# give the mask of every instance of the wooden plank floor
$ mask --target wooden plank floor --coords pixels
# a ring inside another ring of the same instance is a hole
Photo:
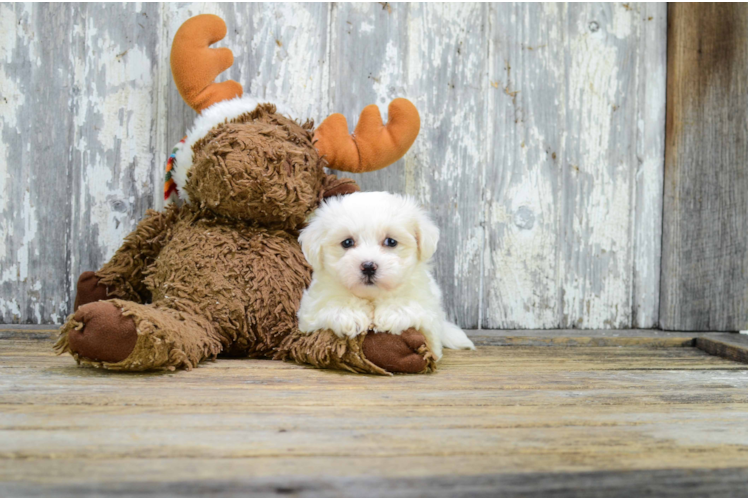
[[[748,495],[748,366],[697,350],[686,334],[667,334],[650,343],[644,334],[619,335],[619,346],[610,341],[596,345],[580,340],[596,336],[555,336],[567,341],[543,341],[541,335],[504,335],[506,345],[481,346],[476,352],[447,351],[438,373],[428,376],[373,377],[318,370],[274,361],[222,359],[190,372],[122,374],[77,367],[71,357],[55,357],[46,331],[28,330],[0,335],[0,495],[12,495],[245,495],[249,496],[428,495]],[[501,344],[500,335],[475,334],[484,343]]]

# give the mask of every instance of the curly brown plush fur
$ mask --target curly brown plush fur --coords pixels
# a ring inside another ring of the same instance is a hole
[[[296,237],[306,218],[327,193],[337,195],[359,189],[353,181],[324,173],[324,162],[313,147],[312,122],[301,125],[277,113],[274,106],[266,104],[231,121],[217,126],[193,146],[194,162],[184,187],[191,201],[183,207],[170,206],[161,212],[149,211],[108,263],[95,273],[98,283],[87,277],[76,302],[79,306],[102,298],[102,288],[110,299],[69,316],[57,345],[58,352],[70,352],[78,362],[115,370],[192,369],[201,361],[221,354],[288,359],[324,368],[344,369],[359,373],[386,374],[392,371],[423,372],[433,370],[434,364],[421,333],[381,341],[370,339],[367,351],[386,361],[375,364],[366,357],[366,336],[346,341],[325,330],[306,335],[298,330],[296,315],[301,297],[312,276]],[[390,355],[376,350],[393,350]]]
[[[200,205],[223,215],[242,220],[251,220],[259,224],[290,229],[298,228],[308,214],[321,200],[323,183],[326,177],[320,160],[312,144],[312,122],[301,125],[277,113],[274,105],[262,105],[253,111],[212,129],[209,134],[195,145],[195,162],[188,175],[186,190],[192,200],[199,200]]]

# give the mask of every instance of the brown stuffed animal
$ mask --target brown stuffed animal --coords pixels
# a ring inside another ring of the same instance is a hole
[[[226,25],[218,16],[200,15],[186,21],[175,36],[171,58],[173,77],[184,100],[200,113],[191,131],[176,149],[168,168],[166,196],[176,191],[185,202],[181,207],[171,205],[161,212],[149,211],[109,262],[96,272],[84,272],[79,279],[74,314],[68,318],[55,349],[60,353],[70,352],[78,362],[114,370],[189,369],[220,354],[287,359],[320,367],[375,374],[429,372],[436,366],[422,334],[413,328],[399,336],[371,332],[353,339],[340,339],[327,329],[309,334],[298,332],[296,315],[302,293],[310,281],[311,273],[296,238],[307,217],[325,196],[343,195],[359,190],[354,181],[326,174],[323,166],[359,173],[382,168],[402,157],[417,137],[420,123],[416,109],[408,100],[398,99],[389,104],[389,124],[383,125],[376,105],[365,108],[353,137],[349,135],[344,117],[333,114],[314,131],[311,121],[301,125],[283,115],[271,104],[260,104],[243,94],[237,82],[212,83],[214,78],[234,62],[230,49],[208,48],[226,35]]]

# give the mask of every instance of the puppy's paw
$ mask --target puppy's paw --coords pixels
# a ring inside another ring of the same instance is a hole
[[[337,315],[334,322],[332,323],[331,328],[336,335],[340,337],[348,337],[352,338],[367,332],[371,324],[371,319],[365,312],[353,310],[342,310]]]
[[[420,322],[411,314],[403,308],[380,307],[375,311],[373,328],[375,332],[389,333],[398,335],[409,328],[420,328]]]

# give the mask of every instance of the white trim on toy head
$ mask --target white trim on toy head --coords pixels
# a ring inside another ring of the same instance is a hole
[[[246,113],[253,111],[259,104],[269,102],[275,104],[276,100],[266,99],[259,100],[249,95],[219,102],[202,111],[187,134],[185,141],[178,146],[175,158],[176,164],[172,173],[172,177],[176,183],[180,199],[187,202],[189,197],[184,189],[187,179],[187,174],[193,163],[193,155],[192,148],[196,142],[206,135],[211,129],[220,124],[234,119]],[[277,112],[290,117],[294,116],[288,107],[276,104]]]

